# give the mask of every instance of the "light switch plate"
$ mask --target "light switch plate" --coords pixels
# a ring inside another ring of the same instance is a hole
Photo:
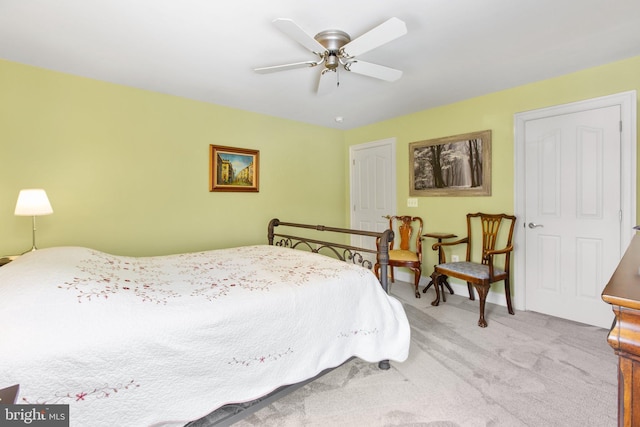
[[[416,198],[408,198],[407,201],[407,207],[418,207],[418,199]]]

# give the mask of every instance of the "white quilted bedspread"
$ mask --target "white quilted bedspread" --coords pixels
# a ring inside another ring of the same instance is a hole
[[[272,246],[251,246],[204,252],[145,258],[120,257],[81,247],[49,248],[27,254],[0,269],[0,388],[20,383],[19,403],[70,404],[71,426],[142,426],[185,423],[198,418],[227,403],[253,400],[283,385],[309,379],[328,367],[335,367],[354,355],[371,362],[387,359],[403,362],[408,355],[410,329],[401,303],[385,294],[370,270],[315,254]]]

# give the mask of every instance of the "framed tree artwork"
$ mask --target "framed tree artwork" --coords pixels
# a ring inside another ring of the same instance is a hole
[[[491,130],[475,132],[424,141],[409,143],[410,196],[486,196],[491,195]]]

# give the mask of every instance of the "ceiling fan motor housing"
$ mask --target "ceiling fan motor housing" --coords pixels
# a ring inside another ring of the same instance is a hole
[[[345,45],[351,41],[350,37],[346,32],[339,30],[325,30],[315,35],[315,40],[319,42],[327,51],[325,59],[325,64],[326,68],[333,70],[338,67],[339,63],[340,49]]]

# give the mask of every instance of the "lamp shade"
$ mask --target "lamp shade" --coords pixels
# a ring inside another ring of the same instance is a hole
[[[18,216],[35,216],[52,214],[53,210],[44,189],[22,189],[19,194],[14,214]]]

